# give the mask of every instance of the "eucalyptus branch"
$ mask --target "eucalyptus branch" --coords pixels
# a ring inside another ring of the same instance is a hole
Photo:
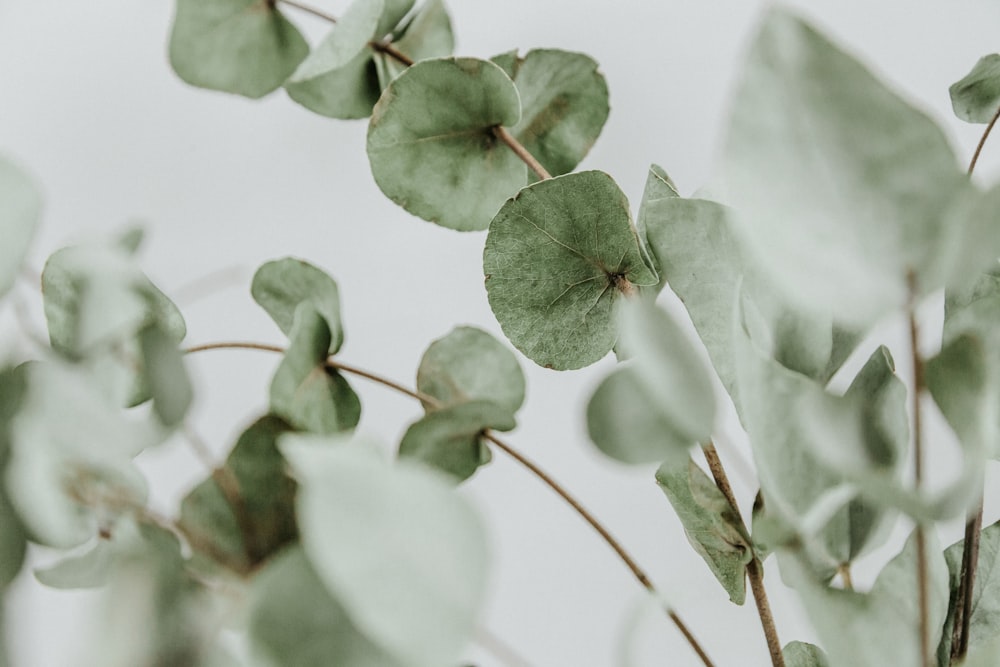
[[[975,168],[982,150],[987,139],[990,135],[994,126],[1000,118],[1000,106],[997,110],[986,127],[978,143],[970,162],[967,173],[971,176]]]
[[[764,633],[773,667],[784,667],[785,663],[780,642],[764,584],[763,564],[754,552],[751,561],[747,566],[747,574]],[[702,446],[706,461],[717,486],[731,506],[742,524],[746,526],[724,467],[713,443],[709,442]]]
[[[914,480],[915,488],[919,490],[923,481],[923,451],[921,397],[925,386],[924,365],[919,346],[919,330],[916,317],[916,299],[915,276],[911,273],[909,277],[911,295],[908,313],[909,333],[913,379],[912,402],[913,430]],[[932,667],[932,649],[930,645],[929,594],[928,569],[925,527],[923,522],[918,522],[915,531],[917,554],[917,576],[919,619],[919,636],[921,657],[923,667]]]
[[[545,471],[510,445],[496,436],[490,430],[484,430],[483,437],[524,467],[564,500],[570,507],[594,529],[615,552],[643,587],[659,599],[659,593],[649,577],[616,538],[567,490]],[[414,398],[431,407],[440,407],[442,402],[428,394],[408,388],[396,382],[366,370],[330,359],[325,362],[326,367],[362,377]],[[280,353],[286,352],[283,347],[251,342],[220,342],[189,347],[182,351],[187,354],[210,350],[229,349],[247,349]],[[715,666],[686,624],[672,607],[667,606],[663,609],[706,667]]]

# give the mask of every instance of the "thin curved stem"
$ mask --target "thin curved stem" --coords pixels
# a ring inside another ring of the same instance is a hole
[[[574,496],[545,471],[510,445],[501,440],[487,429],[482,436],[524,467],[564,500],[571,508],[593,528],[614,551],[646,590],[659,597],[658,591],[650,578],[621,544]],[[410,389],[392,380],[363,369],[328,359],[326,366],[370,380],[418,400],[432,407],[441,407],[441,402],[434,397],[419,391]],[[186,348],[183,352],[189,354],[210,350],[237,349],[265,351],[284,354],[285,349],[279,346],[252,342],[237,341],[204,344]],[[678,629],[706,667],[715,666],[693,634],[674,609],[665,606],[665,612]]]
[[[493,128],[494,135],[503,143],[509,147],[531,170],[535,172],[540,179],[544,180],[551,179],[552,176],[545,168],[505,127],[498,125]]]
[[[770,655],[773,667],[786,667],[780,641],[764,584],[763,564],[755,553],[751,561],[747,566],[747,574]],[[709,442],[702,447],[708,466],[717,486],[729,503],[739,519],[745,525],[738,504],[727,475],[713,443]]]
[[[967,173],[971,176],[975,168],[982,150],[995,125],[1000,117],[1000,107],[999,107],[987,125],[978,143],[970,162]]]

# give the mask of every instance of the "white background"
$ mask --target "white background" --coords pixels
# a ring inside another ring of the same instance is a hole
[[[283,337],[249,298],[248,281],[256,265],[276,257],[295,254],[327,269],[340,283],[348,338],[342,358],[410,384],[426,344],[462,323],[500,332],[487,304],[480,265],[484,233],[458,234],[413,218],[382,196],[371,178],[364,150],[366,123],[333,121],[313,115],[278,92],[260,102],[189,88],[170,71],[165,55],[172,10],[169,0],[0,1],[0,150],[22,162],[44,184],[47,212],[30,261],[38,269],[49,252],[75,239],[140,221],[149,229],[143,264],[165,292],[177,297],[188,319],[190,344],[238,338],[280,343]],[[726,99],[762,3],[754,1],[451,0],[459,54],[486,57],[512,48],[555,47],[587,52],[600,62],[610,84],[612,113],[599,141],[581,167],[609,171],[637,207],[649,162],[661,163],[687,195],[707,180],[726,115]],[[496,553],[491,596],[482,624],[540,667],[619,665],[623,629],[642,598],[640,588],[608,548],[539,481],[498,454],[494,464],[474,476],[466,491],[487,517]],[[688,545],[668,504],[652,480],[653,467],[626,468],[602,458],[587,441],[582,419],[586,398],[613,363],[609,358],[589,369],[570,373],[546,372],[523,359],[529,380],[528,400],[511,441],[583,498],[647,568],[720,665],[765,665],[766,651],[752,603],[735,608]],[[941,122],[964,163],[982,130],[953,119],[946,89],[982,55],[999,49],[1000,4],[984,0],[854,1],[793,2]],[[190,359],[200,398],[192,421],[219,454],[265,406],[267,385],[278,358],[254,352],[216,352]],[[72,666],[82,647],[92,595],[47,591],[25,574],[14,588],[8,610],[17,667]],[[696,660],[665,617],[646,611],[633,638],[634,665],[694,665]],[[154,478],[157,504],[166,509],[205,472],[179,441],[142,459]],[[365,410],[362,427],[392,445],[419,412],[418,405],[358,379]],[[812,636],[794,596],[783,590],[772,565],[768,577],[782,641]],[[731,421],[724,422],[718,439],[746,512],[753,492],[738,462],[750,456]],[[197,300],[184,285],[221,269],[223,286]],[[980,179],[991,181],[1000,163],[1000,136],[981,162]],[[327,28],[321,22],[290,9],[287,14],[314,38]],[[862,583],[899,543],[898,539],[860,569]],[[501,664],[478,646],[469,653],[483,667]],[[315,0],[317,6],[341,14],[345,1]],[[959,536],[953,525],[942,538],[948,543]],[[891,324],[883,328],[893,342],[899,339]]]

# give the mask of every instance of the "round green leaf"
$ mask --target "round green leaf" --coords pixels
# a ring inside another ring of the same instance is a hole
[[[490,450],[480,437],[485,429],[505,431],[512,430],[516,424],[512,413],[504,407],[488,401],[472,401],[451,406],[429,413],[409,427],[402,439],[399,449],[399,457],[419,460],[462,481],[472,476],[480,466],[487,464],[491,459]]]
[[[42,205],[41,193],[31,179],[14,164],[0,155],[0,237],[3,241],[0,245],[0,296],[4,295],[13,285],[20,270],[22,261],[38,224]]]
[[[964,77],[952,85],[949,90],[954,112],[958,118],[971,123],[990,123],[1000,107],[1000,54],[989,54],[979,59],[970,72]]]
[[[521,352],[540,365],[559,370],[579,368],[595,362],[612,349],[618,336],[613,307],[620,296],[637,293],[638,288],[657,285],[657,275],[645,264],[624,194],[607,174],[595,170],[561,176],[528,186],[505,204],[491,224],[484,252],[484,270],[489,303],[506,336]]]
[[[339,290],[335,281],[323,271],[304,261],[292,258],[284,258],[265,263],[257,270],[252,281],[251,292],[254,299],[270,316],[286,335],[291,335],[296,310],[302,302],[309,302],[325,320],[331,335],[329,354],[337,353],[343,341],[343,333],[340,312]]]
[[[176,13],[170,40],[169,52],[171,65],[180,78],[194,86],[238,94],[251,98],[260,98],[280,87],[309,53],[309,46],[295,27],[277,10],[276,5],[265,0],[177,0]]]
[[[514,415],[523,403],[525,395],[525,378],[516,357],[510,350],[485,331],[472,327],[464,326],[456,328],[444,337],[433,342],[424,354],[417,372],[417,391],[431,395],[446,406],[476,400],[492,401]]]
[[[477,515],[444,478],[423,466],[388,465],[367,449],[353,445],[334,447],[293,442],[280,444],[300,483],[296,507],[303,547],[317,574],[363,634],[408,667],[437,667],[457,663],[474,627],[485,592],[488,555],[484,530]]]
[[[818,647],[812,644],[798,641],[794,641],[786,644],[782,651],[786,663],[786,667],[829,667],[829,662],[824,652]]]
[[[525,58],[516,61],[513,79],[521,99],[522,113],[520,120],[510,131],[540,163],[554,176],[571,172],[589,151],[598,137],[609,114],[608,89],[604,77],[598,70],[598,64],[585,54],[549,49],[529,51]]]
[[[417,11],[394,35],[393,46],[416,62],[427,59],[448,56],[454,51],[454,38],[450,18],[442,0],[428,0]],[[375,53],[375,60],[382,88],[388,86],[390,82],[408,67],[393,57],[383,53]]]
[[[367,149],[374,178],[385,195],[413,214],[446,227],[461,231],[484,230],[503,202],[527,182],[527,169],[517,156],[494,137],[493,128],[500,125],[513,125],[519,121],[520,103],[515,86],[499,67],[490,62],[469,58],[448,58],[421,62],[408,69],[390,84],[373,110],[367,137]]]

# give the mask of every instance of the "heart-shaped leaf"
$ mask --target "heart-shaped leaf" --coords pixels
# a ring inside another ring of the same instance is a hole
[[[1000,54],[989,54],[979,59],[970,72],[951,86],[949,90],[954,112],[959,119],[972,123],[989,123],[1000,108]]]
[[[4,239],[0,247],[0,298],[13,286],[20,271],[23,259],[39,222],[42,205],[41,194],[34,182],[19,168],[6,158],[0,156],[0,227],[0,238]]]
[[[503,202],[527,182],[526,168],[519,158],[495,137],[493,127],[515,125],[521,116],[517,89],[501,68],[490,62],[469,58],[445,58],[418,63],[404,72],[390,84],[373,110],[367,137],[367,149],[374,178],[385,195],[413,214],[446,227],[461,231],[484,230]]]
[[[177,0],[175,17],[171,34],[169,50],[171,65],[180,78],[194,86],[238,94],[251,98],[260,98],[280,87],[309,53],[309,46],[296,28],[277,9],[277,3],[266,0]]]
[[[565,175],[530,185],[506,203],[491,223],[483,260],[488,298],[493,311],[510,342],[537,364],[558,370],[575,369],[594,363],[610,351],[618,338],[613,307],[620,297],[636,295],[641,288],[656,285],[657,275],[646,265],[631,218],[627,200],[612,178],[603,172],[591,171]]]

